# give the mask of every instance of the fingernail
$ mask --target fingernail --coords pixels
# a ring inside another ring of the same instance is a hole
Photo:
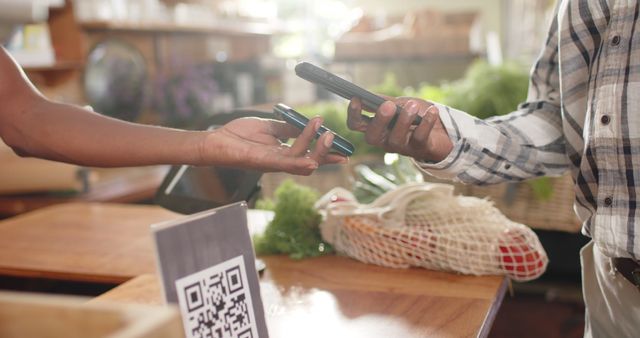
[[[396,109],[396,105],[393,102],[389,101],[385,101],[380,107],[380,113],[385,116],[390,116],[394,114],[395,114]]]
[[[324,143],[325,146],[327,147],[331,147],[334,137],[333,133],[328,132],[326,132],[330,134],[325,138]]]
[[[427,114],[428,115],[427,119],[431,120],[437,116],[438,115],[438,111],[437,107],[433,106],[430,106],[426,111],[422,112],[421,111],[422,115],[419,115],[424,118]]]
[[[316,123],[314,128],[315,128],[316,132],[322,125],[323,121],[321,117],[317,117]]]
[[[414,115],[416,114],[418,110],[418,106],[417,102],[413,101],[410,101],[408,105],[405,109],[406,112],[410,115]]]
[[[428,110],[428,117],[430,121],[434,121],[438,119],[439,115],[437,109],[432,109]]]
[[[319,167],[318,163],[314,161],[314,162],[308,165],[307,168],[313,170],[317,169]]]

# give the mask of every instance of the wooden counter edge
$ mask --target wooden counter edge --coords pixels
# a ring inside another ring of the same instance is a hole
[[[498,312],[503,302],[508,286],[510,282],[509,278],[505,277],[497,291],[496,296],[493,301],[489,306],[489,310],[483,320],[482,325],[478,333],[477,337],[482,338],[488,337]]]
[[[0,276],[6,276],[24,278],[34,278],[52,280],[74,282],[102,283],[107,284],[113,284],[117,286],[124,284],[134,277],[120,276],[119,277],[113,276],[97,276],[93,274],[68,273],[56,271],[49,271],[45,272],[37,270],[8,268],[0,267]]]

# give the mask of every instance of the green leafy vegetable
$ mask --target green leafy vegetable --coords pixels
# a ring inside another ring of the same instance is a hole
[[[482,119],[497,115],[507,114],[515,110],[519,104],[526,100],[528,85],[528,75],[524,68],[513,64],[506,64],[499,66],[493,66],[483,61],[478,61],[471,65],[463,79],[442,87],[444,99],[442,103],[461,110]]]
[[[258,255],[279,254],[289,254],[290,258],[299,259],[323,255],[334,252],[331,246],[323,241],[319,229],[319,225],[321,221],[321,215],[312,207],[318,198],[317,192],[307,187],[297,184],[291,180],[286,180],[276,189],[275,194],[276,201],[266,202],[260,202],[262,206],[273,207],[275,214],[274,219],[267,227],[263,235],[254,237],[255,250]]]
[[[267,198],[263,199],[259,199],[256,203],[255,208],[257,209],[264,210],[275,211],[276,205],[275,201],[272,199]]]

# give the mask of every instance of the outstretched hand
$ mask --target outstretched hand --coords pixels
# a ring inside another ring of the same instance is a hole
[[[387,151],[409,156],[422,160],[438,162],[446,158],[453,148],[453,144],[450,139],[446,130],[440,119],[437,107],[431,103],[421,99],[405,97],[395,98],[387,97],[388,101],[381,105],[373,118],[362,115],[362,105],[359,99],[355,98],[350,102],[348,110],[348,119],[347,123],[350,129],[363,132],[367,143],[380,147]],[[389,129],[389,124],[396,113],[396,105],[403,108],[394,126]],[[411,125],[417,115],[423,120],[419,125]]]
[[[249,117],[234,120],[207,135],[201,149],[202,158],[204,163],[214,163],[229,166],[268,172],[273,171],[281,171],[301,175],[310,175],[319,165],[335,163],[347,163],[347,157],[329,152],[334,136],[331,132],[324,133],[317,141],[314,148],[310,151],[310,146],[314,139],[317,130],[322,124],[322,119],[318,117],[311,119],[306,128],[302,131],[281,121]],[[289,138],[297,138],[291,146],[281,141]]]

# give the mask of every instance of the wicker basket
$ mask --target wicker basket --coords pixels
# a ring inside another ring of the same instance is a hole
[[[509,218],[514,221],[527,225],[534,229],[553,230],[569,232],[579,232],[581,226],[575,214],[573,207],[574,196],[573,183],[569,174],[556,178],[552,178],[553,194],[550,199],[543,201],[535,196],[530,186],[526,183],[506,183],[489,186],[477,186],[456,184],[456,188],[459,193],[484,198],[486,197],[495,202],[496,206]]]

